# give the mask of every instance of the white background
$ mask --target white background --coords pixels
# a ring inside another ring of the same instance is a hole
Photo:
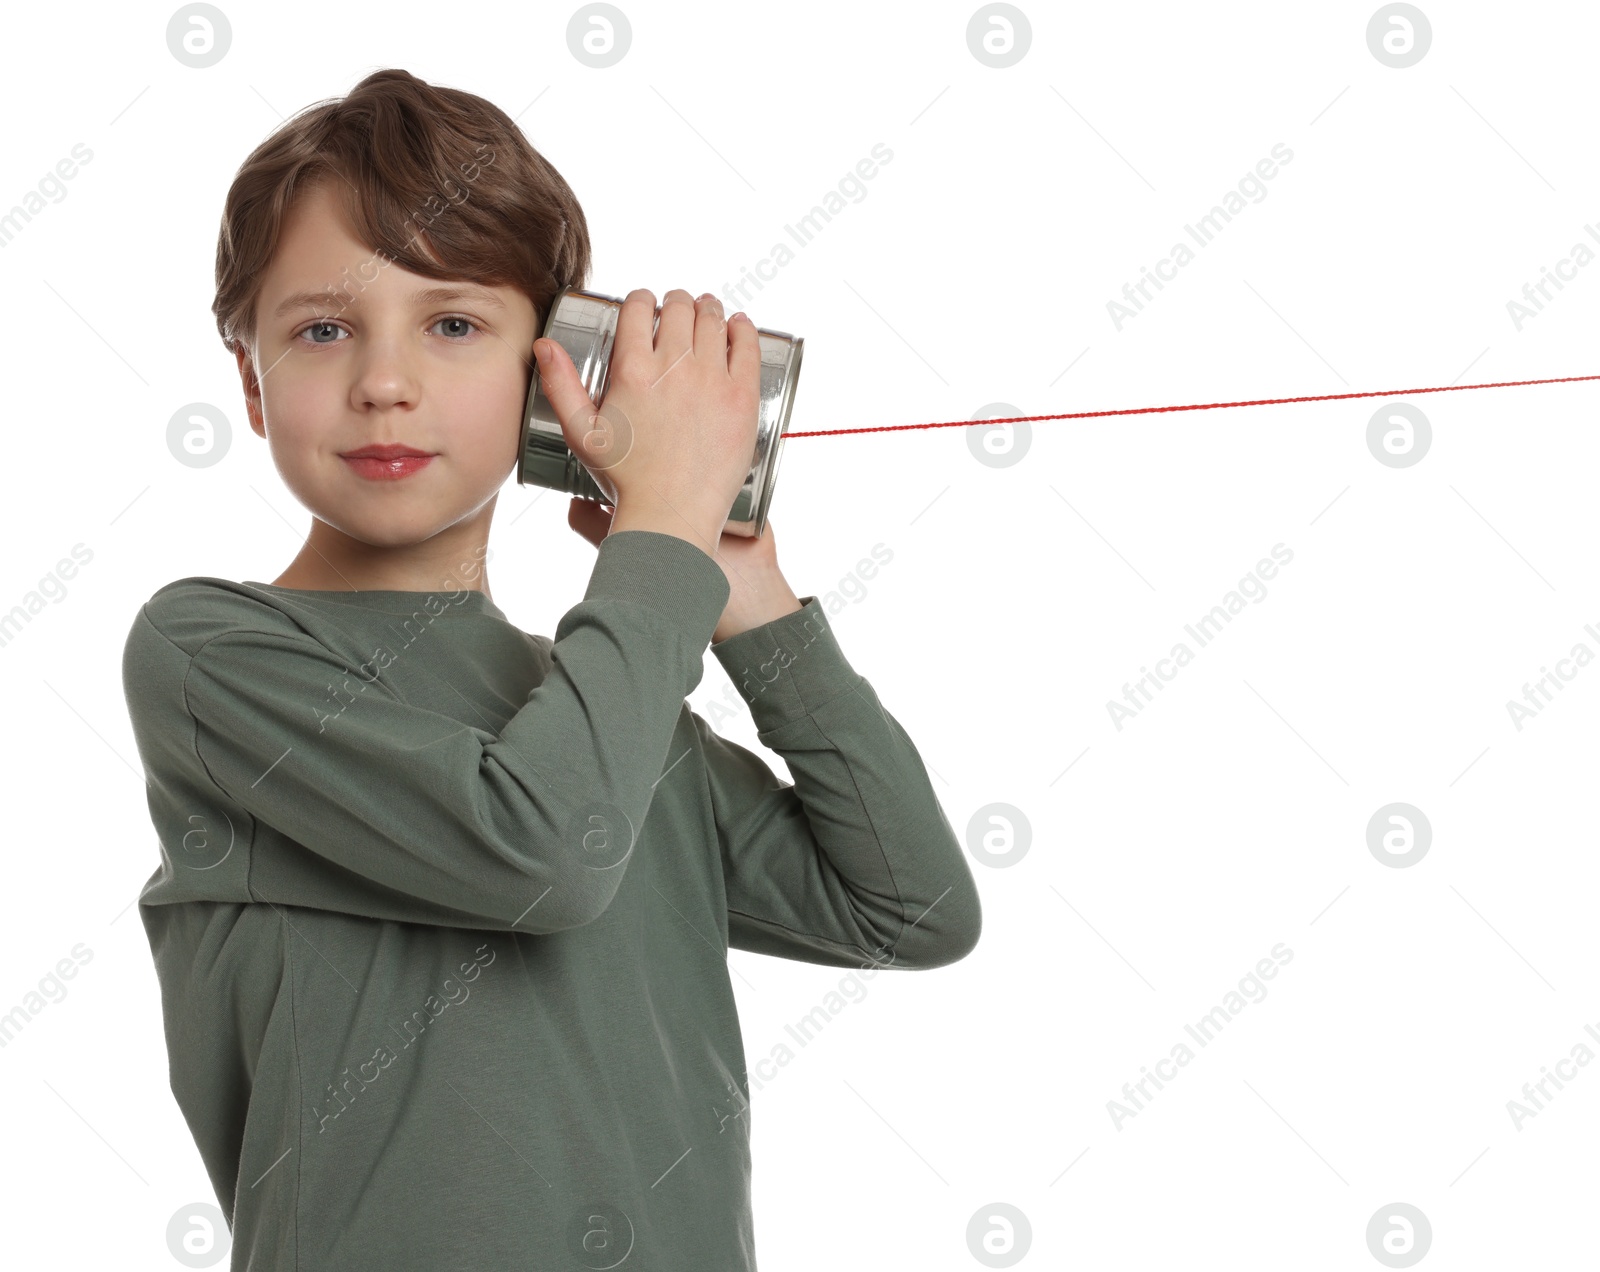
[[[786,575],[799,595],[827,595],[842,648],[918,745],[983,893],[984,935],[971,957],[931,973],[883,972],[782,1070],[765,1061],[844,974],[735,951],[732,958],[752,1079],[757,1243],[763,1269],[974,1268],[973,1226],[1026,1267],[1376,1268],[1368,1224],[1405,1202],[1431,1224],[1430,1268],[1577,1267],[1592,1256],[1600,1072],[1590,1063],[1519,1127],[1508,1104],[1581,1045],[1600,1055],[1592,788],[1600,669],[1584,669],[1519,731],[1505,705],[1600,626],[1594,567],[1595,382],[1147,415],[789,440],[771,512]],[[9,470],[0,612],[24,599],[78,542],[94,557],[0,652],[9,723],[0,1014],[11,1010],[80,942],[93,957],[0,1051],[6,1243],[36,1267],[176,1268],[164,1235],[174,1212],[215,1199],[168,1083],[157,983],[134,900],[160,859],[120,683],[121,642],[148,594],[183,575],[274,579],[310,527],[246,422],[237,374],[209,314],[218,219],[235,168],[283,118],[387,65],[489,98],[514,117],[582,199],[595,250],[592,290],[712,290],[807,343],[793,431],[1052,413],[1593,375],[1600,262],[1588,264],[1518,331],[1506,305],[1599,227],[1591,6],[1424,3],[1433,44],[1410,68],[1384,66],[1366,42],[1375,4],[1026,5],[1032,44],[1009,69],[984,66],[967,46],[974,6],[625,4],[633,45],[617,66],[592,70],[567,50],[568,6],[226,4],[233,46],[211,69],[186,68],[166,48],[169,6],[13,6],[5,18],[0,210],[19,201],[81,141],[94,157],[0,252]],[[523,629],[549,634],[583,590],[595,551],[565,526],[566,498],[508,481],[492,541],[494,599]],[[1294,559],[1120,731],[1106,707],[1281,542]],[[1294,159],[1120,332],[1106,309],[1279,143]],[[812,243],[745,300],[728,289],[881,142],[894,156]],[[234,451],[208,470],[176,463],[164,441],[172,412],[200,400],[229,415]],[[1426,413],[1433,443],[1419,463],[1391,468],[1367,449],[1368,420],[1398,399]],[[1394,801],[1421,809],[1433,829],[1426,857],[1396,869],[1368,850],[1368,820]],[[1293,958],[1205,1049],[1185,1034],[1282,942]],[[1107,1106],[1186,1038],[1195,1059],[1120,1127]],[[711,656],[690,706],[707,714],[727,681]],[[757,747],[743,711],[713,721],[727,737]],[[877,544],[893,557],[869,580],[857,568]],[[1014,850],[1004,867],[982,851],[991,831]]]

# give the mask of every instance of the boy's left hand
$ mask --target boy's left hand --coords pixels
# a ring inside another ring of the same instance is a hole
[[[773,522],[769,519],[760,538],[723,532],[713,558],[722,569],[730,585],[730,598],[711,639],[716,643],[803,608],[778,566]],[[598,548],[610,531],[613,509],[594,501],[575,497],[569,502],[569,527]]]

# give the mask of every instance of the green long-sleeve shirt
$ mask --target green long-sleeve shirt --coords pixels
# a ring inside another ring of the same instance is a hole
[[[973,879],[913,743],[844,656],[814,596],[798,611],[710,647],[748,701],[761,741],[789,763],[792,786],[686,706],[730,587],[713,559],[675,536],[630,530],[603,540],[585,596],[560,619],[554,641],[519,631],[482,591],[312,591],[194,576],[161,587],[140,610],[127,637],[122,673],[162,859],[139,899],[162,993],[171,1084],[232,1230],[234,1272],[614,1268],[724,1272],[756,1268],[750,1205],[748,1077],[725,954],[730,947],[831,966],[937,967],[965,956],[978,940],[982,915]]]

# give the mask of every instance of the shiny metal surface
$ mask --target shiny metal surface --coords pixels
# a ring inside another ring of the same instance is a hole
[[[804,340],[785,332],[757,328],[761,354],[759,423],[750,469],[730,512],[723,532],[759,537],[764,530],[776,481],[783,440],[792,413]],[[602,405],[622,298],[568,287],[556,296],[542,334],[567,351],[592,402]],[[518,484],[534,484],[597,502],[609,502],[585,466],[568,448],[559,422],[534,373],[525,405],[519,448]]]

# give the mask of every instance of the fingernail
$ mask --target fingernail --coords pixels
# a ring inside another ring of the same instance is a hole
[[[534,351],[537,361],[542,364],[548,360],[548,347],[541,342],[534,343]]]

